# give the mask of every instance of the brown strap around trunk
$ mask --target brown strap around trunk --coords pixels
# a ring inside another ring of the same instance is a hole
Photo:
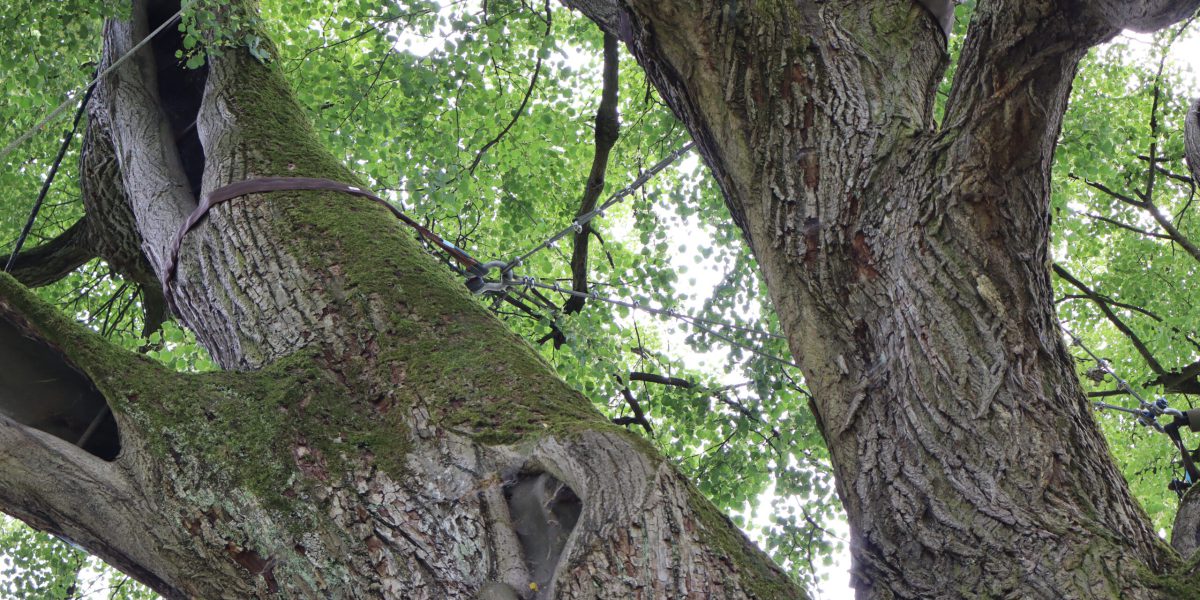
[[[171,252],[164,279],[164,295],[171,301],[170,287],[176,274],[179,252],[183,238],[207,213],[212,207],[244,195],[277,191],[334,191],[370,199],[384,206],[395,216],[407,225],[417,230],[419,234],[449,254],[469,271],[474,272],[481,270],[480,262],[420,224],[386,201],[368,190],[341,182],[320,178],[292,177],[264,177],[235,182],[216,189],[205,195],[199,205],[188,217],[176,234],[171,246]]]

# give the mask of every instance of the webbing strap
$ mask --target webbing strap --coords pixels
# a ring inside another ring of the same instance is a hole
[[[402,222],[418,231],[420,235],[449,254],[467,270],[479,276],[485,275],[486,271],[479,262],[463,251],[420,224],[386,201],[368,190],[341,182],[320,178],[294,177],[265,177],[245,180],[229,184],[216,189],[205,195],[195,210],[190,214],[174,237],[164,280],[164,292],[167,298],[171,299],[170,288],[176,274],[180,247],[184,237],[214,206],[245,195],[278,191],[334,191],[370,199],[384,206]]]

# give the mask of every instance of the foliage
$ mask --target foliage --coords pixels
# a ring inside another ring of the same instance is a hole
[[[480,260],[509,259],[570,223],[578,208],[593,153],[594,113],[600,97],[601,36],[595,25],[553,3],[326,0],[308,2],[262,1],[262,18],[217,31],[210,25],[227,1],[188,1],[180,60],[197,68],[204,54],[238,42],[261,48],[286,73],[326,146],[404,210]],[[497,305],[498,314],[542,352],[564,378],[613,418],[632,415],[624,390],[637,400],[654,431],[648,438],[687,473],[702,491],[802,581],[815,585],[814,564],[827,563],[842,543],[827,530],[841,519],[827,454],[810,412],[802,374],[778,360],[788,355],[757,268],[728,216],[716,185],[693,153],[596,222],[587,278],[599,294],[746,328],[695,326],[592,299],[575,315]],[[1177,368],[1200,358],[1192,329],[1195,259],[1163,240],[1116,228],[1089,214],[1149,228],[1154,220],[1088,186],[1085,179],[1122,189],[1142,185],[1151,140],[1171,173],[1183,174],[1180,126],[1187,97],[1183,76],[1171,67],[1156,77],[1157,58],[1169,39],[1160,35],[1147,55],[1120,43],[1092,55],[1080,76],[1055,165],[1055,259],[1102,293],[1156,315],[1121,309],[1161,363]],[[0,103],[3,142],[17,136],[70,93],[79,94],[97,54],[101,18],[123,2],[19,2],[0,16],[0,31],[33,30],[0,48],[6,92]],[[152,340],[142,340],[139,292],[95,261],[39,293],[125,346],[143,351],[179,371],[210,370],[213,364],[187,333],[170,324]],[[623,52],[620,83],[621,135],[608,166],[606,194],[618,189],[686,140],[686,133],[650,87],[637,65]],[[1175,506],[1164,486],[1171,456],[1167,443],[1110,414],[1099,415],[1116,455],[1155,522],[1166,528]],[[79,577],[83,556],[52,539],[10,525],[0,525],[0,586],[24,580],[31,589],[48,590]],[[0,240],[15,239],[59,140],[59,121],[0,165]],[[1136,384],[1146,380],[1145,359],[1078,292],[1058,281],[1064,320]],[[75,144],[54,186],[30,244],[50,239],[79,217]],[[570,237],[522,264],[518,274],[570,285]],[[1189,234],[1194,228],[1191,187],[1161,177],[1154,200]],[[950,48],[956,51],[974,2],[959,5],[959,24]],[[688,386],[634,381],[631,372],[680,379]],[[1148,130],[1154,87],[1159,87],[1158,129]],[[566,298],[548,291],[542,295],[561,307]],[[558,330],[566,343],[542,341]]]
[[[1195,74],[1166,60],[1160,74],[1160,63],[1189,38],[1177,28],[1162,32],[1150,40],[1124,38],[1090,55],[1078,76],[1056,156],[1052,202],[1055,229],[1054,260],[1104,301],[1097,301],[1063,278],[1055,278],[1062,320],[1144,398],[1166,397],[1173,407],[1184,410],[1198,405],[1192,395],[1168,393],[1162,386],[1150,385],[1160,371],[1175,371],[1200,359],[1195,327],[1200,309],[1194,302],[1199,257],[1189,254],[1153,216],[1156,209],[1185,241],[1200,239],[1200,223],[1196,223],[1195,188],[1183,159],[1183,121],[1190,101],[1198,91]],[[1134,492],[1159,529],[1169,532],[1178,499],[1165,486],[1174,477],[1182,478],[1178,455],[1168,439],[1118,413],[1104,411],[1096,415]],[[1120,388],[1110,375],[1098,382],[1084,376],[1085,387],[1096,395]],[[1098,366],[1081,348],[1073,348],[1081,374]],[[1095,399],[1135,408],[1137,400],[1124,394]],[[1138,351],[1134,339],[1117,329],[1118,320],[1132,332],[1145,351]],[[1160,169],[1151,180],[1148,165],[1153,154]],[[1184,431],[1185,443],[1194,448],[1198,440]],[[1113,320],[1104,315],[1101,304],[1107,304],[1114,314]],[[1132,204],[1148,198],[1155,208]]]
[[[0,515],[0,548],[4,549],[0,557],[0,597],[30,600],[65,600],[77,598],[105,598],[109,600],[148,600],[157,596],[125,575],[114,572],[97,559],[67,543],[40,532],[36,532],[5,516]]]

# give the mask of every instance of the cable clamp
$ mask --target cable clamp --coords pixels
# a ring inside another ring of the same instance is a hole
[[[502,295],[507,292],[509,288],[521,283],[513,274],[507,263],[503,261],[491,261],[482,264],[475,270],[473,275],[466,280],[466,286],[474,295]],[[493,269],[498,270],[500,274],[499,280],[487,280],[488,276]],[[520,261],[514,261],[514,266],[520,265]]]

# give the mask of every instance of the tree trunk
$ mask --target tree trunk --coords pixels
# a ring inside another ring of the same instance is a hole
[[[978,3],[942,124],[933,122],[934,94],[947,64],[940,22],[913,0],[738,3],[664,0],[568,1],[627,42],[663,96],[691,130],[761,266],[794,354],[806,373],[851,523],[855,584],[861,597],[1170,597],[1161,584],[1179,557],[1156,537],[1110,459],[1056,330],[1047,267],[1049,165],[1074,71],[1085,50],[1123,28],[1157,29],[1195,10],[1199,0],[998,0]],[[33,338],[47,370],[85,374],[75,394],[94,388],[113,409],[122,453],[109,463],[48,435],[0,417],[0,499],[6,511],[80,543],[170,597],[324,596],[428,598],[790,598],[802,595],[667,464],[639,440],[610,426],[429,259],[380,206],[338,193],[274,192],[223,203],[185,237],[169,295],[178,314],[228,372],[199,376],[176,375],[117,351],[59,318],[6,277],[0,278],[0,341]],[[165,66],[170,48],[157,47],[125,65],[99,87],[90,114],[120,171],[118,195],[128,203],[147,262],[162,281],[169,269],[175,232],[202,193],[254,176],[305,176],[355,182],[318,144],[277,72],[234,49],[187,78]],[[112,62],[175,8],[136,1],[132,22],[106,28],[105,61]]]
[[[111,462],[72,446],[73,435],[0,416],[0,502],[6,512],[80,544],[170,598],[324,597],[451,598],[791,598],[804,594],[645,442],[606,421],[529,347],[473,300],[464,287],[423,252],[407,230],[379,205],[339,192],[273,192],[245,196],[216,207],[182,240],[176,278],[168,280],[177,231],[202,195],[229,183],[265,176],[318,177],[357,183],[318,143],[276,68],[259,62],[245,48],[227,49],[200,73],[176,68],[176,38],[158,38],[99,84],[90,107],[89,160],[118,169],[92,168],[91,205],[129,209],[133,222],[111,235],[135,235],[182,323],[193,330],[226,372],[202,375],[179,375],[116,349],[57,315],[5,275],[0,281],[0,344],[31,355],[31,373],[67,373],[47,414],[81,396],[98,415],[111,406],[121,451]],[[130,21],[106,25],[103,69],[179,8],[175,4],[136,1]],[[38,379],[0,384],[0,407],[30,404]]]
[[[1048,268],[1050,164],[1076,65],[1088,48],[1112,36],[1120,27],[1157,28],[1194,12],[1197,2],[980,2],[972,21],[942,124],[933,119],[934,96],[948,60],[937,22],[912,1],[745,3],[629,1],[627,9],[606,1],[569,2],[622,35],[664,96],[693,133],[761,267],[794,355],[805,373],[851,525],[852,577],[860,598],[1003,597],[1162,597],[1158,575],[1174,567],[1178,557],[1156,536],[1110,458],[1057,331]]]

